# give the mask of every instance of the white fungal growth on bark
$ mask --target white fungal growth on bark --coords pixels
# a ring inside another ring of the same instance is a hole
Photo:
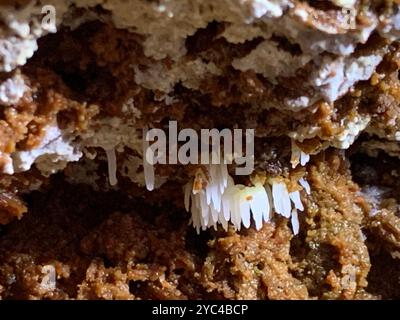
[[[226,164],[211,164],[206,167],[207,173],[203,172],[203,169],[198,169],[193,180],[187,183],[184,187],[184,199],[185,209],[191,212],[191,222],[198,233],[202,230],[212,227],[216,228],[219,223],[226,231],[230,222],[238,231],[242,227],[249,228],[253,220],[257,230],[261,229],[263,222],[268,222],[271,218],[273,211],[287,218],[291,218],[293,233],[297,234],[299,230],[298,211],[303,211],[304,207],[301,200],[300,191],[289,192],[285,183],[283,180],[275,179],[269,179],[268,183],[263,183],[259,181],[255,181],[252,186],[247,186],[239,184],[235,184],[232,178],[228,174]],[[301,184],[308,194],[309,190],[310,192],[308,183],[303,178]]]

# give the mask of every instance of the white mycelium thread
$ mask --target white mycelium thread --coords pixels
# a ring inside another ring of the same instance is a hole
[[[117,167],[115,150],[114,148],[112,149],[108,149],[104,151],[106,151],[108,166],[108,168],[109,182],[111,186],[115,186],[118,182],[116,175]]]
[[[193,181],[187,183],[184,187],[184,202],[186,210],[191,212],[192,216],[191,222],[198,233],[202,230],[206,230],[209,227],[217,228],[217,223],[221,224],[224,230],[227,230],[229,222],[233,224],[236,229],[240,230],[242,225],[246,228],[250,228],[252,218],[257,230],[261,229],[263,223],[270,220],[273,208],[276,213],[291,219],[293,233],[297,234],[299,230],[298,214],[297,210],[303,211],[304,207],[301,200],[299,191],[289,192],[284,182],[277,179],[270,179],[269,183],[272,187],[272,192],[270,186],[259,181],[254,182],[252,186],[246,186],[234,183],[233,179],[228,174],[226,164],[212,164],[197,170]],[[309,188],[309,186],[304,179],[303,184]]]
[[[143,162],[143,166],[144,172],[145,182],[147,190],[151,191],[154,190],[155,178],[155,176],[154,167],[145,160]]]
[[[145,181],[146,186],[147,190],[151,191],[154,190],[155,180],[155,173],[154,168],[152,164],[147,161],[153,159],[148,159],[147,160],[146,155],[144,152],[143,157],[143,166]],[[143,137],[143,150],[148,150],[148,142],[146,138],[147,137]],[[147,133],[148,128],[144,128],[144,132]]]

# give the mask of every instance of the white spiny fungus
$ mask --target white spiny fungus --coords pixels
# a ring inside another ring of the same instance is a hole
[[[291,159],[290,161],[292,165],[292,168],[295,168],[300,162],[301,166],[305,166],[309,161],[310,159],[310,155],[304,152],[297,146],[296,142],[292,139],[291,142]]]
[[[184,186],[184,202],[186,210],[191,212],[192,216],[191,221],[197,232],[212,227],[217,228],[217,223],[221,224],[224,230],[227,230],[229,221],[239,231],[242,226],[249,228],[253,219],[257,230],[261,229],[263,223],[270,220],[273,208],[276,213],[291,219],[293,233],[297,234],[299,229],[298,214],[298,210],[303,211],[304,207],[301,201],[300,195],[300,191],[289,192],[286,185],[282,180],[274,179],[268,180],[272,187],[272,192],[269,185],[265,183],[265,179],[253,179],[253,186],[247,186],[239,184],[234,184],[233,180],[227,173],[227,169],[225,164],[219,165],[212,164],[205,167],[199,168],[196,172],[193,180]]]
[[[228,186],[233,185],[233,180],[228,176],[226,165],[224,164],[209,164],[207,169],[199,168],[195,174],[194,181],[185,185],[184,189],[185,199],[185,207],[188,212],[191,207],[192,217],[192,222],[197,231],[200,232],[200,228],[204,230],[208,227],[212,226],[216,228],[218,222],[222,224],[225,229],[227,229],[227,225],[230,216],[225,217],[230,212],[227,212],[227,204],[225,200],[225,209],[224,206],[223,195],[228,187]],[[208,178],[204,171],[207,170]]]
[[[230,215],[232,224],[240,231],[241,223],[247,228],[250,227],[251,217],[252,215],[257,231],[262,227],[262,222],[270,219],[270,208],[268,196],[266,190],[262,184],[256,184],[255,186],[249,187],[242,185],[232,185],[229,187],[224,195],[224,208]]]
[[[229,221],[239,231],[242,226],[249,228],[253,219],[257,230],[261,229],[263,222],[270,221],[273,211],[287,218],[291,218],[293,233],[297,235],[299,226],[298,217],[298,210],[304,210],[299,191],[289,192],[286,183],[281,179],[277,178],[269,179],[267,183],[265,178],[258,177],[251,179],[252,187],[234,183],[228,172],[227,166],[223,160],[221,164],[210,164],[206,166],[201,166],[195,171],[193,180],[187,183],[183,188],[184,196],[184,204],[186,211],[191,212],[191,222],[198,233],[210,227],[217,229],[217,225],[221,224],[224,230],[227,230]],[[154,180],[155,174],[151,159],[147,159],[144,153],[143,158],[143,164],[146,187],[151,192],[154,188]],[[304,165],[309,161],[309,156],[300,150],[294,141],[292,141],[292,165],[297,167],[298,163]],[[109,165],[110,184],[116,183],[115,172],[116,168],[115,159],[115,151],[108,149],[107,154]],[[311,186],[302,177],[298,182],[309,195]],[[148,150],[145,145],[143,150]]]
[[[273,202],[276,213],[280,214],[285,217],[289,218],[291,214],[291,206],[289,194],[285,183],[277,181],[272,183],[272,190]]]

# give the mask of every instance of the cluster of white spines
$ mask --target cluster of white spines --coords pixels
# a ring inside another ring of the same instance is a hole
[[[197,213],[192,216],[193,224],[199,232],[201,226],[202,230],[212,226],[216,227],[217,222],[227,226],[227,221],[224,215],[224,210],[222,198],[231,181],[230,181],[226,166],[222,164],[223,165],[209,165],[207,172],[205,172],[201,169],[196,170],[194,181],[185,185],[184,189],[185,199],[184,201],[186,210]]]
[[[310,155],[306,153],[301,150],[293,139],[291,141],[291,160],[292,168],[295,168],[300,162],[301,166],[305,166],[309,161],[310,159]]]
[[[262,226],[263,221],[267,222],[270,220],[271,212],[271,208],[267,191],[262,185],[258,183],[254,186],[250,187],[242,185],[234,185],[232,181],[232,186],[226,192],[227,196],[223,198],[226,203],[227,209],[231,214],[230,218],[233,225],[234,225],[239,231],[242,223],[244,227],[249,228],[251,223],[251,213],[257,229],[258,231]]]
[[[263,223],[270,220],[273,212],[291,219],[292,228],[295,235],[299,232],[298,211],[304,210],[299,191],[289,192],[286,184],[283,179],[253,179],[251,187],[235,183],[228,173],[227,166],[224,162],[220,164],[211,164],[199,167],[195,173],[193,181],[188,182],[184,187],[184,202],[186,210],[192,214],[192,223],[198,233],[210,227],[217,228],[218,222],[227,231],[229,221],[239,231],[242,225],[246,228],[250,227],[252,218],[257,230],[261,229]],[[292,140],[292,154],[291,161],[293,168],[300,164],[304,166],[311,157],[299,148],[294,140]],[[145,181],[148,190],[153,190],[155,181],[154,167],[146,161],[145,156],[143,162]],[[309,195],[310,187],[305,179],[301,178],[298,183]],[[112,154],[108,154],[108,158],[113,158]],[[110,177],[110,181],[116,181]]]
[[[285,183],[277,179],[269,179],[268,183],[259,179],[253,182],[253,186],[246,186],[238,184],[234,184],[233,179],[228,175],[226,164],[221,164],[216,165],[212,164],[204,168],[199,168],[196,173],[194,180],[184,185],[185,205],[186,210],[191,212],[192,216],[192,223],[198,232],[209,227],[217,228],[219,222],[226,231],[229,222],[233,224],[237,230],[240,230],[242,225],[246,228],[250,228],[252,216],[257,230],[261,229],[263,222],[269,221],[273,211],[287,218],[291,218],[292,226],[294,234],[298,233],[299,229],[298,214],[297,210],[303,211],[304,210],[299,191],[289,192]],[[309,192],[309,184],[302,178],[301,185]],[[270,184],[272,188],[271,192]]]

